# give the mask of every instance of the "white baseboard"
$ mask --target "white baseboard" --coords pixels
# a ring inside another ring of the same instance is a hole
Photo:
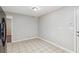
[[[39,37],[37,37],[51,44],[64,50],[69,53],[75,53],[75,52],[63,47],[54,43],[53,42],[43,38]]]
[[[75,52],[63,47],[57,44],[53,43],[53,42],[48,40],[41,37],[33,37],[29,38],[20,40],[12,41],[13,42],[18,42],[26,40],[30,40],[36,38],[42,39],[43,40],[51,44],[64,50],[70,53],[75,53]]]
[[[17,40],[13,40],[12,43],[17,42],[23,41],[26,40],[30,40],[35,38],[39,38],[37,37],[30,37],[32,38],[28,38]]]

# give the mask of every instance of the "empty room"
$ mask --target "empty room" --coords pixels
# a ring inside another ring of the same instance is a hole
[[[0,53],[78,53],[79,51],[79,7],[73,6],[1,6],[0,9]]]

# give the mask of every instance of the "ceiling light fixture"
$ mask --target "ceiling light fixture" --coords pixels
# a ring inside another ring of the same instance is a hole
[[[35,11],[38,11],[40,9],[36,7],[31,8]]]

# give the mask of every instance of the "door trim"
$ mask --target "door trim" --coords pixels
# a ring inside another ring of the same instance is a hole
[[[74,52],[78,53],[77,52],[77,38],[76,34],[77,28],[77,9],[78,8],[74,7]]]

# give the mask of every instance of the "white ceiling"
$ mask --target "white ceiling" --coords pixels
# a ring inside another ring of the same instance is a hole
[[[57,9],[61,8],[61,6],[38,6],[40,7],[36,6],[40,9],[39,10],[35,12],[32,8],[34,6],[4,6],[2,7],[5,12],[5,13],[9,12],[22,14],[32,16],[41,16],[48,13],[56,10]]]

